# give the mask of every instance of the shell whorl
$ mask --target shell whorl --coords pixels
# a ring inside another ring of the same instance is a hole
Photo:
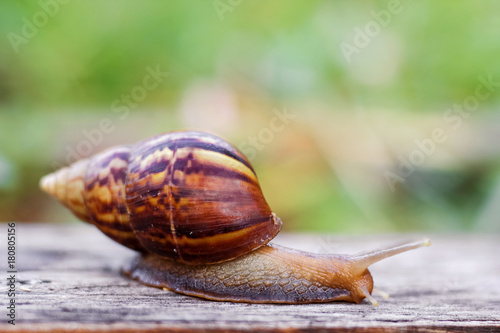
[[[43,191],[51,195],[57,199],[74,213],[79,218],[90,223],[91,223],[84,202],[83,195],[85,184],[85,174],[89,160],[85,159],[75,163],[70,167],[66,167],[45,176],[40,181],[40,186]]]
[[[79,218],[84,221],[93,224],[109,237],[114,240],[134,250],[144,251],[144,247],[140,243],[132,229],[125,199],[125,187],[130,151],[130,146],[118,146],[105,151],[90,158],[79,161],[68,167],[59,170],[42,178],[40,185],[43,190],[55,197],[75,214]]]
[[[156,136],[140,142],[135,145],[114,147],[89,159],[83,160],[45,177],[41,181],[42,189],[57,198],[79,218],[95,225],[108,236],[128,247],[140,251],[147,250],[167,258],[191,264],[210,263],[225,261],[242,255],[269,242],[281,229],[281,221],[270,209],[263,196],[255,172],[244,155],[228,143],[215,136],[199,132],[174,132]]]

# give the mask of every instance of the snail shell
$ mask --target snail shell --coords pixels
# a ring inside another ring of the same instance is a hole
[[[215,136],[200,132],[174,132],[155,136],[133,145],[115,147],[46,176],[41,181],[42,189],[57,198],[79,218],[96,226],[105,234],[114,240],[132,249],[144,252],[148,251],[167,258],[187,264],[218,263],[238,257],[266,244],[279,232],[282,222],[271,210],[263,195],[254,170],[245,156],[227,142]]]

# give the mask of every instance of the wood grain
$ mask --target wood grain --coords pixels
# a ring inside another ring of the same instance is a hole
[[[18,269],[18,289],[16,326],[9,325],[3,313],[0,330],[31,332],[97,332],[182,332],[191,330],[220,331],[278,331],[294,332],[330,330],[337,332],[394,332],[398,331],[425,332],[500,332],[500,237],[496,235],[429,235],[433,242],[431,247],[410,252],[376,264],[370,269],[374,277],[376,287],[391,294],[389,300],[378,297],[380,305],[374,308],[367,300],[360,304],[340,303],[296,305],[251,304],[208,301],[144,286],[121,275],[119,268],[136,254],[110,240],[93,227],[84,224],[72,225],[21,224],[17,223]],[[348,237],[317,235],[302,235],[280,234],[274,242],[287,246],[318,252],[354,253],[417,237],[419,235],[407,235]],[[6,252],[2,246],[2,271],[5,277]],[[2,303],[4,310],[7,299],[6,293],[2,291]],[[5,240],[7,228],[6,224],[0,235]]]

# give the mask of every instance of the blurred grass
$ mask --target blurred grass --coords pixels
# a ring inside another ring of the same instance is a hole
[[[442,126],[444,111],[475,92],[479,76],[500,78],[498,33],[500,29],[500,3],[496,1],[401,1],[402,11],[347,64],[340,47],[343,42],[352,43],[357,27],[363,29],[373,18],[370,13],[388,9],[387,1],[244,1],[220,18],[212,2],[107,1],[103,2],[72,1],[59,5],[59,11],[16,53],[9,41],[9,33],[21,34],[24,18],[31,20],[41,9],[39,2],[5,0],[0,6],[0,90],[0,221],[66,221],[75,219],[38,190],[38,179],[56,163],[65,164],[67,146],[74,148],[85,138],[81,131],[97,128],[102,118],[110,118],[115,128],[93,152],[115,144],[131,143],[160,132],[187,128],[211,131],[238,145],[259,134],[275,115],[272,110],[288,108],[297,117],[252,159],[271,207],[282,217],[288,230],[363,232],[410,230],[499,230],[495,206],[499,172],[497,150],[500,92],[493,93],[450,138],[409,178],[392,192],[384,181],[383,172],[397,167],[397,154],[406,155],[414,149],[414,140],[429,137],[433,127]],[[112,102],[142,83],[147,68],[158,66],[170,75],[122,120],[112,110]]]

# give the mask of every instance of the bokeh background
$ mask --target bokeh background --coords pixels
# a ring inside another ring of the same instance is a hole
[[[87,157],[115,144],[132,143],[158,133],[182,129],[204,130],[221,136],[245,152],[253,163],[270,206],[284,221],[284,230],[349,233],[364,233],[406,231],[443,232],[469,231],[500,232],[500,1],[294,1],[290,0],[140,1],[109,0],[105,1],[54,0],[28,1],[1,0],[0,13],[0,221],[76,223],[76,218],[37,187],[41,176],[80,157]],[[440,140],[430,142],[437,128]],[[150,81],[152,72],[157,72],[157,82]]]

